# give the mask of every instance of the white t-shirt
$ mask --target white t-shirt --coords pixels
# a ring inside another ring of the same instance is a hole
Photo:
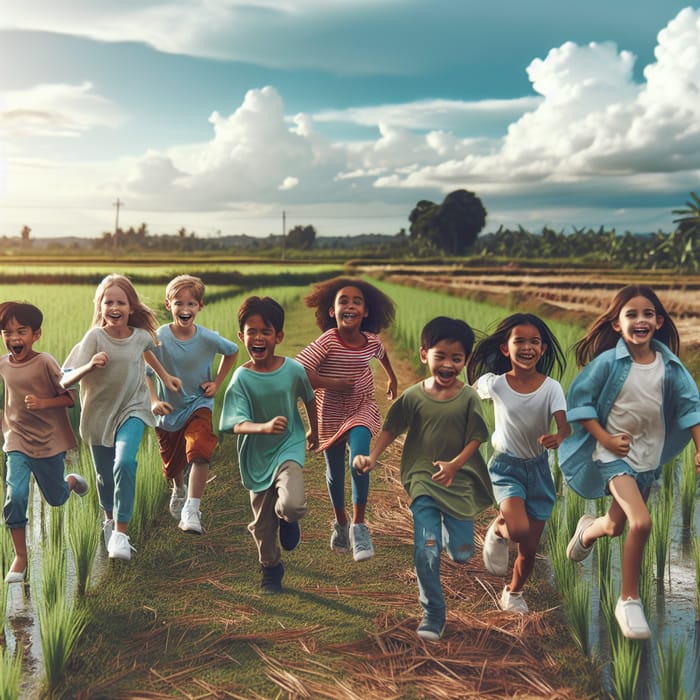
[[[630,371],[611,409],[604,426],[607,432],[614,434],[627,433],[631,438],[630,451],[624,459],[633,469],[639,472],[654,470],[659,465],[665,437],[665,430],[662,407],[664,372],[664,365],[660,354],[656,353],[654,361],[649,364],[632,363]],[[597,443],[593,455],[594,459],[603,462],[610,462],[621,458]]]
[[[491,439],[495,451],[526,459],[537,457],[545,450],[536,440],[542,435],[551,433],[552,415],[558,411],[566,411],[566,402],[563,390],[560,383],[548,376],[535,392],[524,394],[514,391],[509,385],[505,375],[486,373],[477,380],[477,392],[482,399],[492,399],[494,405],[495,429]]]

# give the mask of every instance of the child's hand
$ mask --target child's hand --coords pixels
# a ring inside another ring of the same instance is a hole
[[[173,409],[172,405],[167,402],[158,400],[152,403],[151,408],[154,415],[162,416],[167,415],[171,413]]]
[[[40,410],[45,407],[44,400],[32,394],[27,394],[24,399],[25,407],[30,410]]]
[[[287,428],[288,422],[287,418],[284,416],[278,416],[263,424],[263,428],[261,432],[264,434],[281,434],[285,432]]]
[[[109,357],[107,353],[103,351],[97,353],[91,358],[90,365],[93,368],[101,368],[105,367],[109,360]]]
[[[388,380],[387,387],[386,395],[389,400],[396,398],[397,392],[397,381],[395,377]]]
[[[547,449],[558,449],[561,443],[562,439],[559,435],[555,433],[556,434],[547,434],[543,435],[538,438],[538,443]]]
[[[627,456],[630,450],[631,442],[631,437],[627,434],[620,433],[620,434],[609,435],[602,444],[607,449],[617,456],[622,457]]]
[[[697,476],[700,476],[700,451],[697,451],[695,455],[695,460],[696,472]]]
[[[216,382],[212,381],[207,381],[200,384],[200,388],[201,388],[205,397],[210,398],[214,397],[218,389]]]
[[[354,387],[354,380],[350,378],[344,378],[340,379],[327,380],[332,384],[332,390],[338,393],[351,393]]]
[[[317,448],[319,443],[317,431],[309,430],[306,435],[307,444],[309,450],[313,451]]]
[[[447,461],[438,460],[433,462],[433,465],[439,469],[432,477],[432,480],[448,488],[452,484],[455,475],[458,470],[451,462]]]
[[[182,380],[174,376],[167,374],[163,381],[164,385],[171,391],[175,392],[179,392],[182,387]]]
[[[353,460],[353,467],[357,472],[362,473],[366,473],[372,470],[375,465],[372,461],[369,456],[365,455],[356,455]]]

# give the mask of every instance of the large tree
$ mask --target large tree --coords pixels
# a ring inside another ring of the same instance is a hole
[[[478,235],[485,225],[487,213],[480,199],[473,193],[466,190],[459,190],[449,193],[440,205],[426,200],[419,201],[409,216],[411,236],[416,240],[426,241],[436,248],[453,255],[464,254],[474,243]]]
[[[314,244],[316,236],[316,231],[313,225],[301,226],[303,225],[297,225],[290,230],[287,235],[287,243],[288,247],[303,250],[310,250]]]

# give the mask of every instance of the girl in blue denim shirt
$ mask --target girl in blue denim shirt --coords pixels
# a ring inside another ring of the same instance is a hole
[[[700,402],[697,385],[677,356],[679,339],[675,325],[652,289],[641,284],[624,287],[617,293],[607,309],[593,324],[587,334],[576,346],[577,365],[583,368],[569,388],[567,418],[573,425],[573,434],[560,447],[560,465],[568,485],[586,499],[594,499],[610,493],[613,499],[607,514],[597,518],[584,513],[566,550],[569,559],[579,562],[588,556],[597,538],[621,536],[627,522],[630,527],[623,547],[621,591],[616,606],[615,615],[623,635],[633,639],[648,639],[650,631],[640,599],[639,582],[643,553],[651,528],[650,516],[646,503],[651,486],[660,475],[661,465],[677,456],[692,437],[696,447],[695,464],[700,475]]]

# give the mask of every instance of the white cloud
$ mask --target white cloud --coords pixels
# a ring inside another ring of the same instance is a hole
[[[287,176],[277,188],[282,191],[294,189],[299,183],[299,179],[291,176]]]
[[[0,132],[12,137],[43,136],[73,137],[91,129],[102,126],[114,128],[124,123],[126,117],[123,112],[108,100],[94,93],[93,86],[89,81],[78,85],[56,84],[45,84],[21,91],[9,91],[4,94],[3,104],[0,108]]]

